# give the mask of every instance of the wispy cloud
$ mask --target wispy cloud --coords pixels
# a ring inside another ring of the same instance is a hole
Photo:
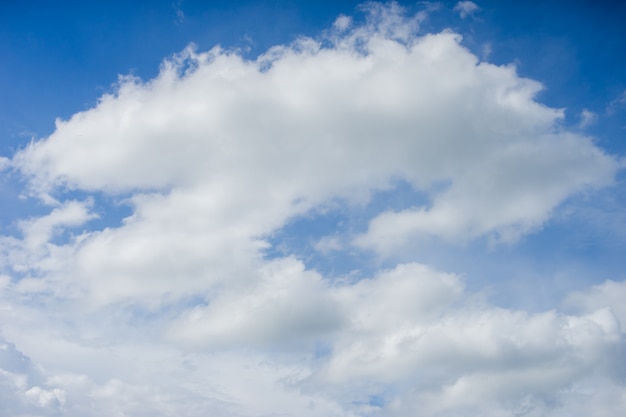
[[[175,14],[176,15],[175,22],[177,25],[181,25],[183,23],[185,19],[185,15],[182,9],[182,5],[183,1],[181,0],[177,0],[176,2],[172,3],[172,7],[174,8]]]
[[[598,117],[597,114],[586,109],[583,109],[580,115],[580,119],[579,126],[582,130],[583,129],[595,123],[596,122]]]
[[[472,15],[480,9],[478,5],[471,1],[459,1],[455,6],[453,10],[459,13],[460,17],[464,19],[467,17]]]
[[[614,99],[609,103],[606,109],[607,114],[611,115],[618,111],[625,106],[626,106],[626,90],[623,92]]]

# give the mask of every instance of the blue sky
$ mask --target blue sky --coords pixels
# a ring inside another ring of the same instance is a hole
[[[27,2],[0,5],[0,197],[0,398],[3,416],[197,415],[250,416],[470,416],[613,415],[626,406],[625,307],[626,187],[624,183],[626,111],[625,5],[615,2],[397,2],[393,3],[261,1],[187,2]]]

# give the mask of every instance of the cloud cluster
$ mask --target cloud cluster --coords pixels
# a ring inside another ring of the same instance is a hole
[[[552,311],[534,313],[492,306],[477,294],[468,293],[458,275],[441,273],[419,264],[402,264],[359,282],[332,286],[294,260],[281,260],[268,267],[253,288],[224,291],[206,307],[195,307],[173,320],[157,321],[168,327],[150,335],[153,323],[114,322],[121,318],[89,315],[86,323],[53,328],[54,319],[36,318],[47,329],[37,334],[19,334],[34,313],[20,311],[18,322],[4,327],[35,355],[63,370],[50,371],[36,383],[32,363],[10,344],[2,344],[11,358],[0,363],[3,369],[2,395],[12,398],[15,409],[30,407],[46,415],[105,415],[109,413],[173,416],[181,412],[194,417],[206,414],[207,410],[228,416],[249,416],[280,413],[316,416],[377,415],[409,416],[418,411],[424,416],[483,415],[582,415],[579,410],[605,416],[624,406],[626,364],[623,360],[626,347],[619,317],[613,313],[621,303],[602,289],[621,284],[609,283],[588,294],[573,294],[572,299],[584,309],[573,315]],[[142,329],[142,335],[134,335],[123,328]],[[6,310],[1,317],[6,324],[11,316]],[[95,329],[82,328],[76,333],[75,326],[93,325]],[[43,336],[47,346],[35,346]],[[615,395],[607,402],[606,391]]]
[[[374,213],[366,229],[340,239],[367,257],[371,251],[383,259],[429,238],[453,245],[480,238],[510,242],[541,227],[560,203],[573,194],[611,184],[621,164],[587,137],[562,125],[563,111],[542,105],[534,99],[542,85],[517,75],[515,68],[482,62],[461,44],[461,36],[451,32],[418,34],[423,15],[407,16],[399,6],[371,4],[366,22],[357,26],[345,15],[320,39],[303,38],[250,60],[220,47],[201,53],[191,47],[163,63],[159,76],[147,82],[127,76],[94,107],[57,122],[55,132],[2,161],[28,180],[29,192],[51,206],[51,213],[19,222],[22,237],[5,236],[0,239],[0,326],[6,339],[0,360],[0,398],[10,398],[7,415],[253,416],[258,415],[341,416],[363,415],[490,416],[606,414],[625,406],[624,369],[612,365],[625,353],[622,326],[626,318],[609,288],[623,283],[607,283],[588,294],[574,294],[567,302],[579,309],[569,315],[556,310],[536,313],[497,307],[465,288],[462,277],[416,263],[400,264],[359,281],[325,277],[293,256],[266,258],[270,237],[294,219],[332,204],[365,205],[376,192],[392,190],[401,181],[428,197],[427,205]],[[133,212],[120,223],[101,228],[88,227],[100,212],[95,198],[103,195],[128,205]],[[42,365],[37,381],[29,372],[31,361]]]
[[[170,277],[174,272],[164,263],[169,258],[186,258],[186,271],[176,275],[200,277],[204,264],[226,262],[230,254],[254,253],[263,245],[262,240],[289,220],[331,200],[362,202],[376,190],[390,189],[401,179],[430,198],[430,205],[379,213],[354,243],[384,256],[420,237],[437,237],[453,243],[486,236],[496,241],[511,241],[541,226],[557,205],[571,194],[611,183],[619,164],[593,144],[591,139],[561,127],[562,111],[549,108],[532,99],[541,87],[537,82],[519,77],[512,66],[498,66],[480,61],[460,44],[461,36],[448,32],[416,36],[416,20],[404,18],[396,5],[390,9],[374,7],[367,25],[339,33],[331,32],[325,42],[302,38],[289,46],[276,47],[252,62],[219,47],[202,54],[190,48],[163,64],[160,76],[148,82],[123,77],[114,93],[103,96],[97,106],[58,123],[55,132],[48,138],[33,143],[13,157],[12,165],[30,179],[33,192],[46,197],[60,189],[129,194],[134,213],[124,226],[95,234],[75,258],[82,275],[98,275],[102,271],[128,282],[151,275]],[[126,256],[133,248],[146,247],[139,256]],[[133,268],[133,279],[116,270],[118,264],[125,272]],[[106,269],[94,257],[107,260]],[[119,294],[133,296],[132,288]],[[185,248],[193,240],[193,250]]]
[[[42,372],[34,366],[30,359],[17,350],[14,344],[7,341],[0,337],[0,399],[2,403],[2,415],[35,415],[35,413],[43,411],[48,415],[58,415],[59,408],[66,402],[65,391],[57,387],[50,386],[44,382]]]

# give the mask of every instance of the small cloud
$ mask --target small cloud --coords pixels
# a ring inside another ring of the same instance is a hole
[[[171,5],[174,9],[176,14],[176,18],[175,22],[178,26],[179,25],[183,23],[185,18],[184,12],[182,10],[182,0],[178,0]]]
[[[607,114],[611,115],[611,114],[615,113],[618,109],[625,106],[626,104],[626,90],[624,90],[620,95],[610,102],[606,109]]]
[[[49,214],[44,216],[27,220],[22,220],[18,224],[24,235],[24,241],[29,248],[35,248],[43,246],[49,242],[53,235],[63,228],[80,226],[88,221],[98,217],[98,215],[90,211],[92,201],[81,202],[77,201],[71,201],[55,209]]]
[[[10,159],[0,156],[0,172],[3,171],[9,167],[10,163]]]
[[[490,42],[488,42],[484,44],[481,51],[481,56],[484,61],[488,60],[492,53],[493,52],[492,45]]]
[[[461,1],[456,4],[456,5],[453,10],[459,13],[461,18],[465,18],[480,9],[478,5],[471,1]]]
[[[352,19],[348,16],[342,15],[337,18],[333,24],[333,28],[337,30],[338,31],[342,32],[346,30],[350,27],[352,23]]]
[[[579,128],[583,129],[593,124],[597,119],[597,115],[594,113],[586,109],[583,109],[580,115],[580,117]]]
[[[417,3],[420,4],[423,8],[423,10],[427,12],[431,12],[439,10],[442,6],[440,2],[424,1]]]

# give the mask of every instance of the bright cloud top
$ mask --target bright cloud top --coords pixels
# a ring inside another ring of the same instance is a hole
[[[123,76],[113,92],[102,97],[95,107],[58,122],[52,136],[34,142],[3,163],[27,178],[30,192],[52,206],[50,214],[19,223],[23,238],[2,236],[0,260],[4,273],[0,294],[7,308],[0,310],[3,335],[28,353],[29,359],[7,341],[0,355],[0,398],[10,398],[11,413],[57,415],[272,415],[416,415],[539,415],[552,408],[557,415],[584,410],[600,415],[623,406],[626,392],[610,362],[624,353],[622,312],[602,286],[591,295],[572,295],[582,309],[572,316],[555,311],[535,313],[497,308],[465,289],[461,277],[416,263],[401,264],[360,281],[330,280],[292,256],[268,260],[264,255],[270,237],[293,219],[332,204],[365,205],[375,192],[393,189],[401,180],[429,199],[428,205],[375,213],[365,231],[344,238],[355,250],[387,257],[430,238],[454,245],[480,238],[510,242],[541,227],[563,201],[574,194],[611,184],[621,164],[594,144],[593,140],[562,125],[563,112],[534,101],[542,85],[517,75],[515,68],[482,62],[461,44],[461,36],[451,32],[419,35],[422,14],[407,17],[398,5],[370,5],[365,23],[357,25],[344,15],[319,39],[302,38],[287,46],[276,46],[252,61],[220,47],[201,53],[191,47],[163,63],[159,76],[149,82]],[[77,229],[98,216],[93,198],[79,199],[77,193],[123,199],[133,210],[122,224],[95,230]],[[30,360],[46,364],[47,374],[36,373]],[[41,304],[55,314],[37,310]],[[608,403],[602,393],[615,394]],[[17,368],[4,365],[21,361]]]

